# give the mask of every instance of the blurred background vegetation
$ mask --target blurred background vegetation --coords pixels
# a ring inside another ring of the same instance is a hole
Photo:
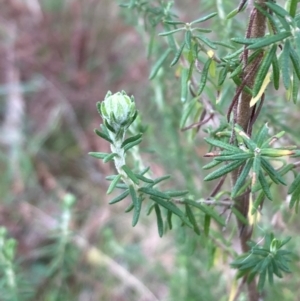
[[[0,294],[0,300],[78,300],[82,301],[109,300],[117,301],[134,300],[172,301],[227,300],[234,287],[234,272],[228,265],[235,251],[230,248],[235,222],[230,222],[224,236],[218,238],[219,248],[202,236],[197,237],[190,231],[177,226],[162,239],[157,235],[155,215],[145,216],[136,228],[131,229],[131,216],[125,215],[126,201],[112,207],[107,204],[111,197],[106,195],[108,184],[104,177],[115,172],[112,164],[105,165],[87,155],[89,151],[107,151],[109,146],[92,132],[102,122],[95,108],[96,102],[102,100],[108,90],[115,92],[122,90],[134,95],[144,123],[148,125],[147,139],[142,146],[144,163],[149,165],[156,177],[169,172],[172,176],[172,185],[179,189],[187,188],[201,196],[208,193],[210,186],[203,186],[202,156],[206,148],[200,136],[192,142],[191,135],[179,130],[181,111],[176,70],[165,68],[154,81],[149,82],[150,63],[158,57],[147,59],[148,37],[130,11],[119,8],[117,0],[0,0],[0,170],[0,225],[7,229],[7,237],[17,240],[15,267],[18,296]],[[222,33],[221,38],[230,37],[231,31],[242,31],[245,26],[245,14],[225,27],[224,18],[237,4],[230,1],[190,1],[175,1],[174,10],[185,22],[216,10],[224,20],[213,25],[215,30]],[[297,254],[300,244],[297,236],[300,225],[297,215],[290,216],[287,201],[280,199],[281,192],[274,191],[279,197],[261,219],[259,232],[256,237],[263,237],[265,231],[274,231],[277,235],[296,236],[287,246]],[[264,116],[273,117],[274,128],[284,129],[300,144],[297,111],[284,106],[284,99],[266,106]],[[273,287],[267,286],[264,300],[299,300],[299,261],[292,264],[293,274],[287,276]],[[293,126],[286,127],[282,112]],[[69,202],[72,194],[77,202]],[[5,276],[2,262],[1,278]],[[229,104],[230,100],[223,102],[224,108]],[[161,49],[157,45],[156,54]],[[230,86],[227,93],[232,93]]]

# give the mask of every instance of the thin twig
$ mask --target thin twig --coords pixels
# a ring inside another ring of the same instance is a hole
[[[225,180],[226,176],[223,176],[217,184],[210,194],[210,197],[214,197],[219,191],[223,184]]]
[[[228,110],[227,117],[228,123],[230,120],[230,115],[234,106],[238,100],[240,95],[244,88],[247,84],[249,79],[251,79],[258,69],[259,65],[260,62],[263,55],[261,52],[256,58],[251,67],[251,68],[236,91],[236,92],[232,101],[230,105]]]
[[[181,129],[183,131],[184,131],[188,130],[192,128],[196,128],[202,125],[207,123],[207,122],[213,118],[214,114],[213,113],[209,115],[206,119],[201,121],[188,126]]]

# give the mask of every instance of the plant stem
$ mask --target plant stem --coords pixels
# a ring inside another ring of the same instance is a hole
[[[252,96],[243,90],[242,92],[234,112],[235,116],[234,120],[242,127],[245,132],[249,132],[250,121],[253,109],[254,108],[250,108],[250,103]],[[246,34],[246,37],[253,38],[263,37],[265,35],[266,23],[265,16],[259,12],[256,8],[252,8],[250,18]],[[252,227],[245,225],[238,218],[237,220],[240,237],[241,250],[246,253],[249,249],[247,242],[251,237],[252,233]],[[243,57],[244,59],[244,70],[242,82],[245,80],[248,87],[252,88],[257,71],[257,67],[254,73],[253,71],[253,63],[248,64],[247,60],[248,54],[248,50],[245,49]],[[235,206],[247,219],[249,207],[250,189],[245,195],[235,198]],[[259,297],[255,281],[250,282],[252,283],[247,284],[248,296],[248,301],[258,301]],[[241,168],[232,172],[231,178],[233,186],[236,182]],[[256,4],[263,6],[266,0],[258,0]],[[250,72],[252,76],[247,76]]]

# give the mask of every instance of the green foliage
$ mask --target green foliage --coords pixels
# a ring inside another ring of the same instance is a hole
[[[250,227],[256,228],[258,216],[266,199],[273,201],[275,207],[279,204],[278,190],[286,197],[290,194],[290,208],[295,207],[297,213],[300,200],[300,179],[296,170],[299,164],[294,160],[300,153],[295,145],[286,145],[287,140],[295,137],[282,138],[285,132],[292,134],[289,126],[283,128],[281,121],[274,122],[273,112],[276,105],[269,95],[268,86],[271,81],[278,92],[284,87],[286,91],[286,98],[297,104],[300,78],[300,15],[297,11],[297,1],[292,1],[285,7],[270,1],[265,1],[265,5],[254,3],[248,25],[243,32],[236,30],[227,32],[224,41],[218,41],[217,22],[222,20],[222,26],[231,26],[249,3],[244,1],[226,16],[223,4],[208,4],[209,10],[203,9],[203,15],[184,23],[172,10],[173,1],[135,1],[120,5],[129,10],[133,16],[132,20],[143,20],[144,30],[137,24],[144,41],[150,40],[147,53],[152,64],[149,78],[152,82],[153,88],[165,103],[158,106],[165,118],[171,120],[170,114],[181,111],[180,122],[172,125],[191,132],[189,139],[193,141],[202,128],[206,137],[200,136],[200,140],[205,140],[209,148],[204,157],[214,158],[208,164],[201,166],[203,170],[217,168],[203,178],[199,176],[201,183],[218,179],[217,183],[210,193],[204,189],[191,189],[193,177],[186,179],[188,190],[163,189],[169,176],[153,177],[150,168],[142,168],[132,163],[139,152],[141,143],[146,140],[147,132],[131,132],[131,126],[142,123],[133,98],[127,102],[118,97],[110,105],[111,114],[106,109],[107,96],[97,110],[104,121],[100,131],[95,129],[96,135],[110,143],[111,153],[91,152],[92,156],[105,162],[113,161],[118,174],[107,178],[110,182],[107,193],[116,193],[110,204],[131,199],[125,212],[132,212],[132,225],[136,226],[144,212],[155,212],[158,233],[161,238],[167,229],[174,229],[172,217],[177,216],[177,227],[191,229],[203,240],[206,247],[212,243],[216,249],[221,240],[220,229],[228,227],[232,212],[236,217],[240,228],[233,227],[229,240],[238,232],[244,253],[238,256],[230,265],[238,270],[237,278],[241,277],[249,283],[258,278],[258,294],[263,291],[266,278],[272,285],[274,276],[282,277],[282,272],[289,272],[287,263],[291,260],[291,253],[281,249],[286,242],[274,238],[273,234],[266,234],[264,247],[249,241],[250,250],[245,246]],[[123,122],[117,122],[116,114],[120,107],[126,112]],[[169,93],[181,102],[170,103],[162,98]],[[168,80],[174,76],[181,82],[171,88]],[[257,120],[260,114],[271,121],[267,124]],[[226,176],[231,176],[231,188],[227,188]],[[289,182],[289,173],[295,173],[294,182]],[[186,163],[177,155],[179,163],[183,167]],[[167,144],[171,138],[165,136],[162,143]],[[263,24],[253,24],[261,19]],[[122,92],[123,98],[131,99]],[[228,211],[228,218],[222,216]],[[287,191],[279,185],[287,186]],[[223,212],[218,206],[224,207]],[[265,31],[266,24],[269,32]]]
[[[3,226],[0,229],[0,278],[1,280],[0,284],[1,292],[1,298],[4,300],[13,300],[11,301],[25,300],[28,296],[28,292],[24,291],[21,284],[22,279],[21,275],[18,275],[17,271],[17,267],[15,263],[15,259],[17,242],[11,238],[7,238],[7,231]]]
[[[252,169],[251,183],[251,191],[257,191],[257,187],[262,190],[264,196],[271,200],[273,199],[270,192],[269,186],[273,183],[286,185],[286,183],[282,177],[280,171],[274,169],[270,161],[274,158],[286,156],[292,156],[297,153],[296,146],[291,146],[287,148],[271,148],[270,145],[276,140],[283,135],[283,132],[268,139],[267,140],[268,128],[266,123],[251,139],[237,124],[234,129],[238,139],[240,142],[238,147],[233,146],[230,144],[219,140],[215,140],[207,138],[206,141],[211,145],[222,149],[219,152],[206,154],[209,156],[214,156],[214,160],[218,165],[222,162],[231,162],[228,163],[206,176],[204,180],[208,181],[213,180],[228,174],[233,170],[242,166],[240,169],[239,176],[231,192],[231,197],[234,198],[244,193],[247,188],[248,190],[248,185],[244,185],[251,169]],[[290,188],[291,194],[295,189],[293,183]],[[215,167],[214,163],[211,167]],[[206,164],[206,169],[208,168]]]
[[[269,284],[273,285],[274,281],[274,275],[280,278],[283,278],[282,272],[287,273],[291,272],[288,265],[291,260],[291,252],[286,250],[281,249],[290,239],[289,237],[283,241],[276,239],[273,234],[265,236],[265,242],[263,246],[260,246],[252,242],[249,242],[250,249],[249,252],[243,254],[237,257],[231,264],[232,267],[239,270],[237,277],[239,278],[245,276],[243,275],[248,275],[248,282],[252,281],[255,276],[259,274],[258,286],[258,290],[261,291],[263,290],[265,282],[268,277]]]

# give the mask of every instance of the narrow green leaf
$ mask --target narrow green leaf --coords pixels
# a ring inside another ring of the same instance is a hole
[[[284,9],[280,6],[274,3],[268,2],[265,3],[275,14],[284,18],[284,17],[289,16],[289,13]]]
[[[277,16],[277,17],[280,22],[282,26],[285,30],[285,31],[289,31],[291,30],[291,26],[290,25],[287,21],[287,18],[281,17],[282,16]]]
[[[258,208],[263,202],[265,198],[265,194],[264,191],[261,191],[256,199],[253,204],[253,207],[251,213],[252,215],[256,213],[258,209]]]
[[[152,203],[148,208],[146,212],[146,214],[148,217],[151,213],[155,205],[155,202],[152,202]]]
[[[154,207],[155,209],[157,220],[157,224],[159,236],[162,237],[164,232],[164,225],[161,213],[160,208],[156,203]]]
[[[299,85],[300,82],[299,81],[298,77],[296,75],[294,70],[293,74],[292,87],[292,99],[294,104],[296,104],[298,99]]]
[[[220,216],[219,216],[217,212],[210,207],[196,202],[189,199],[185,199],[184,202],[191,206],[193,206],[199,209],[203,212],[208,215],[218,223],[223,226],[225,226],[225,222],[223,218]]]
[[[232,79],[236,85],[236,86],[240,86],[242,84],[242,80],[237,76],[235,77],[232,78]],[[245,91],[247,94],[252,95],[252,88],[251,90],[248,86],[244,86],[243,91]]]
[[[291,48],[290,46],[290,56],[294,69],[295,72],[299,80],[300,80],[300,61],[299,57],[297,53],[292,46]]]
[[[147,186],[148,188],[149,186],[149,188],[154,186],[161,182],[166,180],[170,178],[172,176],[168,175],[166,175],[161,177],[160,177],[156,179],[153,180],[155,181]]]
[[[195,20],[190,23],[191,25],[203,22],[211,18],[212,18],[218,14],[216,13],[212,13],[208,15]]]
[[[121,175],[120,174],[116,176],[110,184],[108,189],[107,191],[107,195],[111,193],[116,187],[116,186],[121,178]]]
[[[146,183],[150,183],[151,184],[155,182],[153,180],[143,176],[144,175],[139,174],[135,174],[136,177],[140,180]]]
[[[189,51],[188,56],[189,67],[188,70],[188,81],[191,78],[194,70],[195,65],[195,61],[197,58],[197,52],[198,54],[197,46],[198,48],[197,44],[194,44],[192,49]]]
[[[253,247],[251,251],[252,254],[255,255],[259,255],[265,257],[269,255],[270,253],[269,249],[260,248],[256,247]]]
[[[258,177],[260,184],[262,188],[262,189],[269,200],[273,201],[273,200],[269,187],[269,185],[261,169],[259,172],[259,177]]]
[[[173,34],[180,31],[184,30],[184,28],[183,27],[169,31],[157,34],[160,36],[165,36]]]
[[[190,115],[197,110],[197,107],[201,108],[201,104],[199,104],[198,99],[199,98],[195,98],[190,101],[185,103],[184,102],[184,106],[182,116],[180,122],[180,128],[182,129],[185,125]]]
[[[268,275],[268,279],[270,284],[273,285],[274,282],[273,277],[273,264],[271,264],[273,263],[269,264],[267,269]]]
[[[231,209],[233,213],[237,218],[239,220],[244,224],[247,225],[248,223],[247,217],[244,216],[237,208],[233,206]]]
[[[240,137],[250,150],[255,151],[257,147],[257,145],[243,130],[237,123],[234,128],[235,131],[238,136]]]
[[[114,204],[121,201],[126,198],[129,194],[129,189],[126,190],[121,194],[109,202],[109,204]]]
[[[141,199],[138,197],[134,188],[131,184],[129,187],[129,191],[131,196],[134,207],[134,211],[133,215],[132,226],[134,227],[137,223],[138,222],[141,210]]]
[[[259,272],[263,270],[261,268],[264,263],[264,259],[257,259],[258,262],[254,269],[251,270],[257,272]]]
[[[149,197],[156,203],[161,206],[165,208],[170,211],[176,215],[188,226],[192,228],[193,228],[192,224],[187,220],[184,213],[174,204],[161,198],[154,196]]]
[[[113,144],[112,140],[104,133],[98,130],[99,129],[94,129],[94,132],[100,137],[104,139],[110,143],[111,144]]]
[[[279,88],[280,72],[279,63],[276,55],[274,55],[272,62],[273,76],[273,81],[274,87],[277,91]]]
[[[116,134],[116,132],[112,126],[106,121],[108,120],[104,120],[105,127],[104,127],[106,130]],[[113,115],[112,116],[113,118]]]
[[[214,171],[208,175],[204,178],[204,181],[210,181],[218,178],[234,170],[243,164],[245,160],[242,160],[238,161],[234,161],[226,165],[225,165],[218,169]]]
[[[300,188],[300,175],[299,173],[292,183],[288,190],[288,194],[292,194],[299,186]]]
[[[237,147],[228,143],[222,142],[222,141],[210,138],[207,138],[209,137],[203,139],[209,144],[213,146],[220,147],[218,148],[224,149],[230,151],[234,153],[238,153],[239,151],[241,154],[241,150]]]
[[[166,36],[168,45],[174,54],[176,52],[177,46],[176,48],[176,43],[174,37],[174,35],[172,34]],[[164,24],[164,30],[166,31],[170,31],[171,26],[168,24]]]
[[[275,43],[282,41],[290,36],[291,36],[291,32],[287,32],[281,32],[275,35],[270,36],[266,37],[262,40],[248,46],[247,49],[256,49],[268,46]]]
[[[204,36],[202,35],[194,35],[194,37],[200,40],[209,47],[213,49],[217,49],[217,48],[214,43]]]
[[[193,31],[195,31],[203,33],[209,33],[213,31],[212,29],[206,28],[202,28],[196,27],[198,28],[193,28]]]
[[[243,62],[242,62],[231,72],[230,77],[230,78],[234,78],[235,77],[240,76],[243,70]]]
[[[125,209],[125,213],[127,213],[133,210],[134,208],[134,204],[132,203]]]
[[[186,102],[188,93],[188,81],[189,69],[185,68],[184,67],[181,71],[181,102]]]
[[[126,145],[132,142],[134,142],[138,140],[142,137],[142,133],[141,133],[139,134],[138,134],[134,136],[128,138],[124,141],[123,142],[121,146],[122,149],[125,145]]]
[[[108,154],[103,160],[104,163],[106,163],[112,160],[113,160],[114,157],[118,155],[115,153],[110,153],[112,154]]]
[[[245,180],[249,174],[251,168],[253,163],[253,162],[252,158],[251,160],[248,160],[238,177],[236,182],[231,192],[231,197],[234,198],[238,195],[237,194],[243,185]]]
[[[254,140],[259,148],[260,148],[265,141],[268,134],[269,128],[267,123],[265,123],[260,129],[258,133],[255,136]]]
[[[204,221],[204,232],[206,237],[210,236],[209,235],[210,225],[211,220],[211,216],[207,214],[205,214]]]
[[[191,209],[188,204],[185,204],[185,206],[186,214],[189,220],[193,226],[194,230],[197,235],[200,235],[200,230],[198,226],[194,215],[192,210]]]
[[[274,274],[279,278],[282,278],[282,274],[278,268],[276,261],[276,260],[273,259],[271,262],[273,269]]]
[[[290,44],[289,40],[286,40],[285,42],[281,56],[281,68],[283,81],[284,87],[288,90],[290,86],[290,73],[289,62]]]
[[[89,152],[88,154],[93,157],[99,159],[103,159],[109,155],[110,155],[109,153],[97,152]]]
[[[183,41],[176,53],[174,58],[171,63],[170,66],[174,66],[178,61],[183,51],[185,45],[185,41]]]
[[[224,59],[229,60],[230,60],[236,57],[237,56],[238,56],[244,51],[244,47],[241,47],[241,48],[234,52],[235,53],[228,54],[228,55],[224,57]]]
[[[281,247],[288,243],[292,238],[293,237],[288,236],[290,237],[285,238],[281,243]],[[283,252],[288,252],[290,254],[292,253],[289,251],[284,250],[280,250],[280,251],[276,253],[282,252],[285,251]]]
[[[164,23],[166,23],[170,25],[180,25],[185,24],[185,22],[179,21],[168,20],[164,20]]]
[[[238,76],[240,76],[242,71],[243,71],[244,66],[244,62],[242,60],[237,67],[231,72],[230,78],[240,77]],[[262,49],[260,49],[253,51],[253,52],[248,58],[248,64],[249,64],[254,61],[257,57],[261,55],[263,51]]]
[[[154,196],[160,198],[166,199],[170,199],[170,196],[167,194],[152,188],[146,187],[142,187],[138,189],[140,190],[139,191],[149,195],[152,196]]]
[[[261,166],[261,157],[258,155],[257,155],[254,157],[252,169],[253,172],[252,177],[252,182],[251,189],[252,193],[254,191],[252,190],[254,186],[257,182],[258,181],[259,173]]]
[[[237,15],[239,11],[238,8],[236,8],[230,12],[226,17],[227,20],[232,18],[236,15]]]
[[[200,96],[203,91],[207,81],[207,78],[210,64],[211,64],[212,59],[210,59],[212,58],[208,59],[204,65],[202,72],[202,74],[200,84],[197,92],[197,96]]]
[[[222,86],[226,78],[228,71],[229,70],[225,67],[223,68],[219,71],[218,82],[218,86]]]
[[[190,30],[187,30],[185,33],[185,44],[188,50],[192,49],[191,48],[192,42],[192,34]]]
[[[170,191],[165,191],[164,193],[168,194],[171,197],[182,197],[189,193],[189,191],[187,190],[172,190]]]
[[[244,153],[239,153],[226,156],[218,156],[214,158],[217,161],[230,161],[243,160],[248,159],[252,157],[253,157],[253,153],[249,152],[242,152]]]
[[[156,32],[153,28],[150,32],[150,37],[147,49],[147,58],[149,59],[151,57],[155,40],[156,34]]]
[[[237,37],[233,37],[235,38],[231,38],[231,42],[232,41],[236,43],[246,45],[250,45],[255,43],[260,42],[265,39],[265,37],[253,38]]]
[[[287,273],[291,273],[291,272],[287,265],[281,260],[282,261],[277,260],[276,262],[279,269]]]
[[[265,148],[261,149],[261,155],[265,157],[276,157],[291,156],[295,154],[294,146],[290,146],[289,149],[283,148]]]
[[[261,63],[256,75],[254,85],[252,90],[253,92],[253,97],[255,97],[259,92],[261,88],[265,78],[266,77],[273,60],[274,57],[276,57],[276,54],[277,44],[273,45],[270,51],[266,54]]]
[[[294,32],[294,39],[297,51],[298,54],[300,51],[300,28],[297,27]]]
[[[289,1],[289,12],[290,16],[294,18],[296,16],[297,6],[297,5],[299,1],[297,0],[293,0]]]
[[[255,265],[256,267],[257,261],[255,260],[246,260],[239,266],[239,270],[244,271],[242,270],[247,270],[254,267]]]
[[[103,133],[107,136],[109,137],[109,132],[105,125],[103,124],[101,124],[100,127],[102,131],[102,133]],[[99,103],[100,105],[100,102]]]
[[[169,47],[162,55],[154,65],[152,68],[152,69],[149,76],[149,80],[152,80],[156,75],[159,70],[160,69],[167,58],[168,56],[172,51]]]
[[[126,174],[134,183],[138,185],[139,184],[139,180],[138,180],[133,172],[130,168],[125,165],[124,166],[123,164],[122,169]]]
[[[111,176],[106,176],[105,179],[109,181],[113,181],[115,178],[119,176],[120,175],[109,175]]]
[[[228,43],[219,41],[214,41],[213,43],[217,45],[222,45],[220,46],[226,47],[230,49],[233,49],[234,51],[235,47]]]
[[[278,133],[279,134],[274,135],[266,140],[262,145],[261,148],[263,149],[269,147],[269,143],[275,139],[276,140],[280,139],[285,133],[285,131],[282,131]]]
[[[263,168],[268,174],[273,181],[273,182],[277,184],[280,183],[284,185],[286,185],[285,181],[284,180],[281,176],[278,171],[276,171],[273,167],[266,159],[262,157],[261,159],[261,163]]]
[[[127,144],[124,146],[124,152],[126,152],[130,149],[139,144],[142,142],[142,138],[141,138],[137,140]]]
[[[172,230],[172,226],[173,228],[172,223],[172,211],[169,211],[168,209],[167,214],[167,219],[168,225],[170,230]]]
[[[204,170],[212,168],[222,163],[222,161],[218,161],[214,159],[215,160],[213,160],[209,163],[207,164],[202,167]]]
[[[116,188],[122,189],[126,189],[129,187],[127,186],[129,185],[125,184],[121,183],[123,184],[119,183],[116,185]]]
[[[268,266],[272,264],[271,263],[272,258],[270,256],[266,256],[263,261],[263,265],[262,263],[260,271],[266,271]]]
[[[147,167],[143,169],[140,173],[141,176],[142,174],[142,176],[146,174],[150,169],[150,167]]]

